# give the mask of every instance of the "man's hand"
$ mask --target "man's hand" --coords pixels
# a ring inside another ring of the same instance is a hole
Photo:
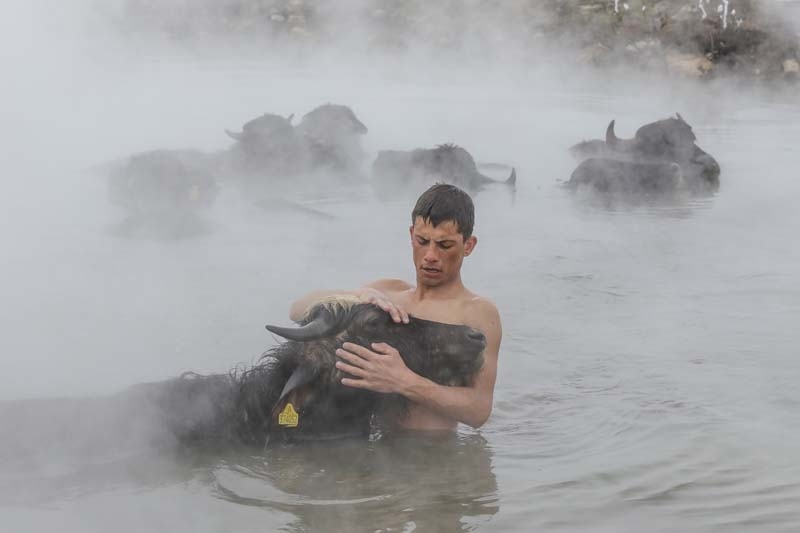
[[[391,315],[392,319],[397,323],[409,323],[409,318],[408,313],[400,306],[391,301],[385,293],[370,287],[364,287],[356,290],[356,296],[361,302],[374,304]]]
[[[381,393],[397,393],[402,394],[420,377],[407,367],[396,349],[384,343],[372,343],[372,350],[346,341],[341,348],[336,350],[336,355],[343,360],[336,363],[337,369],[355,377],[353,378],[342,378],[342,384],[347,386],[365,389]]]

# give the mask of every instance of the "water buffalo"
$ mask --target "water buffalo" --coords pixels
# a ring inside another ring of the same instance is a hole
[[[292,442],[369,434],[372,415],[399,416],[403,411],[403,398],[341,386],[342,373],[335,368],[335,349],[346,341],[367,345],[374,342],[386,342],[396,347],[411,370],[442,385],[467,386],[482,366],[485,337],[470,327],[438,323],[412,317],[408,324],[395,324],[389,315],[373,305],[338,298],[313,307],[297,327],[268,326],[269,330],[289,340],[266,352],[254,366],[206,376],[189,373],[170,380],[136,385],[111,397],[64,400],[30,400],[0,403],[0,424],[16,430],[0,443],[0,463],[19,461],[19,456],[51,443],[62,453],[74,450],[94,455],[108,449],[118,450],[133,446],[147,448],[228,446],[240,444],[262,446],[269,442]]]
[[[400,414],[405,402],[401,397],[379,395],[367,391],[341,386],[340,381],[345,375],[335,368],[335,349],[345,342],[367,345],[373,342],[386,342],[398,349],[407,365],[411,370],[440,384],[451,386],[468,386],[482,366],[485,338],[482,333],[466,326],[449,325],[412,317],[408,324],[396,324],[388,314],[371,304],[361,304],[347,300],[337,299],[314,307],[298,327],[288,328],[268,326],[268,330],[289,340],[265,356],[265,360],[274,361],[270,374],[283,385],[274,402],[269,419],[264,419],[266,434],[286,440],[312,439],[353,434],[366,434],[369,430],[371,415],[377,412]],[[286,411],[288,404],[299,414],[299,424],[295,427],[281,423],[281,414]],[[252,406],[264,401],[251,395],[249,399]],[[255,439],[264,432],[256,430]],[[275,394],[279,387],[272,387]]]
[[[436,182],[442,182],[452,184],[472,193],[477,192],[492,184],[502,184],[514,189],[516,185],[516,171],[512,167],[510,175],[505,181],[497,181],[479,172],[475,161],[469,152],[463,148],[452,144],[442,144],[433,149],[416,149],[412,151],[380,151],[373,165],[373,184],[380,196],[389,195],[399,190],[405,190],[415,194]]]
[[[225,130],[226,134],[236,141],[228,152],[228,166],[231,172],[246,175],[274,177],[290,177],[304,172],[309,168],[311,156],[308,146],[303,137],[292,125],[293,114],[287,117],[266,113],[245,123],[240,132]]]
[[[358,170],[364,157],[359,138],[367,132],[367,128],[356,116],[352,109],[344,105],[324,104],[305,114],[297,126],[292,126],[293,114],[286,118],[272,114],[265,114],[246,123],[240,132],[225,131],[236,142],[230,149],[230,166],[235,172],[266,176],[270,178],[300,175],[321,170],[333,171],[339,173],[350,173]]]
[[[629,196],[633,198],[660,198],[677,195],[686,196],[700,196],[712,194],[719,189],[720,167],[714,158],[696,145],[696,138],[691,126],[677,113],[675,118],[668,118],[639,127],[632,139],[619,139],[614,132],[615,121],[611,121],[607,129],[605,140],[592,140],[579,143],[570,148],[570,152],[576,157],[583,160],[574,171],[566,185],[572,189],[588,189],[604,194]]]
[[[358,170],[364,158],[364,152],[361,146],[360,137],[368,132],[367,128],[356,116],[350,107],[343,105],[329,104],[319,106],[302,117],[301,122],[296,128],[307,142],[312,155],[312,164],[315,169],[322,168],[340,172],[352,172]]]
[[[215,179],[216,155],[190,150],[154,150],[133,155],[122,161],[114,163],[107,172],[109,197],[111,202],[123,208],[128,216],[126,227],[150,225],[161,229],[187,231],[194,225],[199,214],[209,209],[215,201],[219,188]]]

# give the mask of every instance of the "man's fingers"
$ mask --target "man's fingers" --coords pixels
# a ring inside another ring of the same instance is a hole
[[[357,377],[362,378],[366,376],[366,372],[362,369],[356,366],[351,365],[340,361],[336,362],[336,368],[343,372]]]
[[[394,321],[398,323],[402,322],[403,323],[408,323],[409,321],[408,315],[402,307],[390,302],[389,303],[391,306],[391,310],[390,312]]]
[[[373,352],[366,348],[360,345],[347,342],[345,342],[339,350],[338,348],[336,354],[344,357],[349,361],[358,363],[359,358],[363,364],[364,360],[368,360],[373,356]],[[346,357],[348,355],[351,357]]]
[[[391,315],[392,315],[392,319],[396,322],[400,322],[400,316],[397,312],[397,308],[389,302],[383,300],[378,306],[385,311]]]
[[[395,349],[388,344],[380,342],[382,343],[372,343],[371,348],[376,352],[382,354],[389,354]]]
[[[370,295],[365,298],[362,301],[376,305],[384,311],[390,314],[394,322],[399,323],[409,323],[408,314],[401,308],[386,298],[375,295]]]
[[[349,364],[355,366],[361,367],[365,364],[365,360],[362,358],[356,355],[341,349],[336,349],[336,356],[345,361]]]
[[[367,368],[370,363],[368,359],[357,354],[352,353],[345,350],[340,349],[335,352],[338,358],[346,362],[347,364],[361,368]]]
[[[346,386],[357,388],[367,388],[366,380],[346,378],[342,378],[341,383]]]
[[[394,321],[397,323],[408,323],[407,316],[404,310],[400,307],[392,303],[392,308],[390,312]]]
[[[381,309],[390,314],[393,320],[398,323],[402,321],[401,315],[396,306],[390,302],[386,300],[381,301],[376,303]]]

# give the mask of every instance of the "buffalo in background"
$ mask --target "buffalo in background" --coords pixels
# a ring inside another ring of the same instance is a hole
[[[268,180],[288,178],[321,171],[342,175],[358,173],[364,158],[360,137],[368,132],[367,128],[356,116],[349,106],[329,104],[319,106],[303,116],[297,127],[292,125],[293,114],[286,118],[268,113],[246,123],[240,132],[225,132],[237,142],[230,148],[228,166],[236,173],[255,176]]]
[[[639,128],[632,139],[619,139],[614,132],[615,123],[612,119],[607,129],[605,140],[592,140],[579,143],[569,148],[572,155],[582,160],[565,186],[574,190],[587,190],[607,196],[628,199],[661,199],[709,196],[719,189],[720,167],[716,160],[696,144],[696,137],[691,127],[678,113],[675,118],[668,118],[647,124]]]
[[[311,162],[314,169],[325,169],[344,174],[359,174],[365,157],[364,151],[361,145],[361,136],[365,135],[368,131],[367,127],[358,119],[350,107],[329,103],[316,108],[302,117],[301,121],[296,129],[303,137],[309,149],[312,158]]]
[[[148,229],[175,236],[195,233],[203,228],[202,217],[213,205],[220,189],[216,181],[217,159],[214,155],[192,150],[155,150],[136,154],[114,164],[107,171],[108,194],[111,202],[124,210],[127,217],[120,229],[127,231]]]
[[[412,151],[380,151],[372,167],[372,184],[380,197],[392,197],[396,194],[405,192],[414,195],[419,194],[434,183],[442,182],[458,186],[470,193],[476,193],[491,185],[500,184],[508,187],[513,191],[516,186],[516,171],[512,167],[509,176],[505,181],[495,180],[481,173],[472,155],[464,148],[451,144],[444,144],[432,149],[416,149]]]
[[[411,370],[442,385],[463,386],[470,384],[482,366],[485,341],[483,334],[469,327],[439,323],[412,317],[408,324],[396,324],[389,315],[376,306],[345,299],[336,299],[314,306],[297,327],[268,326],[269,330],[289,340],[266,352],[253,367],[207,376],[190,373],[166,381],[136,385],[116,395],[100,398],[23,400],[0,403],[0,425],[15,430],[4,438],[0,450],[0,463],[17,463],[47,447],[45,456],[55,453],[91,456],[133,448],[215,447],[237,445],[265,446],[268,442],[289,442],[369,435],[374,414],[389,418],[403,415],[406,400],[396,395],[382,395],[341,385],[342,372],[335,368],[335,349],[347,341],[365,345],[384,341],[396,347]]]
[[[225,155],[225,168],[234,175],[277,179],[295,176],[308,170],[311,159],[310,151],[302,136],[291,123],[293,116],[284,117],[274,114],[266,113],[245,123],[240,132],[225,131],[235,142]]]
[[[215,201],[222,182],[241,186],[248,195],[255,193],[257,202],[269,198],[275,187],[293,190],[313,174],[324,173],[318,177],[327,178],[332,175],[343,177],[360,176],[364,155],[360,139],[368,130],[348,106],[325,103],[305,115],[297,126],[292,125],[293,115],[287,117],[266,113],[245,123],[239,131],[224,130],[236,142],[227,149],[214,152],[195,150],[155,150],[139,153],[100,167],[107,179],[110,201],[126,211],[126,228],[144,227],[166,230],[173,234],[177,227],[182,231],[199,222],[201,214],[209,210]]]

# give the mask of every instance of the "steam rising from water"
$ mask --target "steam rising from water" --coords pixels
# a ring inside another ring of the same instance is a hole
[[[413,149],[450,141],[463,145],[480,161],[506,162],[518,167],[518,192],[514,203],[502,190],[476,195],[478,248],[464,268],[467,284],[499,303],[505,332],[494,417],[482,433],[490,442],[464,452],[482,460],[475,470],[500,488],[476,488],[475,498],[501,502],[491,526],[587,527],[564,502],[569,497],[601,527],[659,510],[665,521],[699,529],[731,521],[781,529],[768,516],[775,511],[795,526],[799,518],[787,503],[799,495],[789,444],[797,444],[797,398],[789,376],[796,374],[794,327],[800,292],[795,276],[800,260],[796,245],[798,182],[793,178],[800,111],[791,95],[622,75],[604,76],[569,69],[551,50],[523,66],[518,48],[493,64],[474,59],[424,59],[413,51],[398,57],[348,55],[346,46],[314,55],[276,57],[263,49],[225,47],[216,42],[190,50],[161,43],[134,46],[103,24],[88,7],[18,3],[4,8],[2,98],[0,232],[5,260],[1,263],[0,399],[110,394],[134,383],[174,376],[185,370],[219,372],[253,359],[274,342],[262,324],[284,322],[290,300],[313,287],[350,287],[381,276],[410,278],[407,201],[377,203],[368,187],[302,191],[299,200],[337,218],[318,218],[277,204],[270,212],[256,207],[232,185],[224,187],[206,235],[187,240],[123,239],[110,231],[122,216],[107,201],[104,180],[85,169],[134,152],[155,148],[227,148],[225,132],[266,111],[301,114],[326,101],[350,105],[370,130],[364,144],[372,157],[381,149]],[[639,125],[679,112],[694,126],[699,144],[722,163],[722,192],[707,202],[668,209],[599,210],[573,201],[556,186],[575,166],[565,148],[584,138],[601,137],[608,120],[616,118],[619,135],[629,137]],[[190,465],[145,495],[101,491],[59,515],[77,530],[82,524],[77,508],[130,510],[130,503],[173,498],[185,510],[209,504],[209,514],[242,526],[265,518],[243,503],[268,499],[270,468],[209,467],[227,496],[211,496],[206,480],[191,479],[189,492],[172,482],[192,469]],[[282,525],[308,505],[302,483],[293,505],[269,507],[269,523]],[[49,522],[42,513],[15,510],[20,525]],[[187,528],[181,513],[159,508],[170,524]],[[402,509],[402,495],[374,500]],[[382,516],[349,506],[356,518]],[[708,518],[700,508],[704,503],[720,510]]]

